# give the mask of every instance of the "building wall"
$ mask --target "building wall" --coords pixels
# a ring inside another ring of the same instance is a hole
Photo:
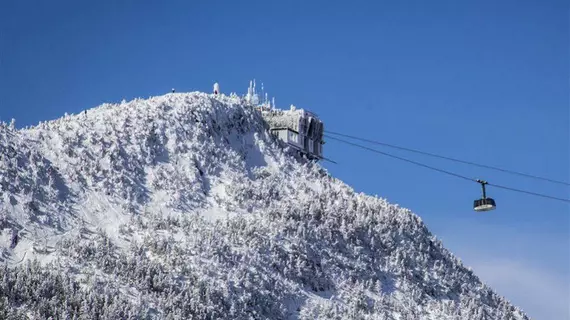
[[[314,156],[321,157],[322,153],[323,124],[315,115],[301,110],[294,110],[290,111],[266,111],[261,114],[268,123],[273,132],[281,140],[293,147],[303,150],[304,152]]]

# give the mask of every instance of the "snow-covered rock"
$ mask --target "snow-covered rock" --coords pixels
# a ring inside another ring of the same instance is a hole
[[[0,272],[0,319],[13,317],[88,319],[455,319],[528,319],[526,315],[484,284],[432,235],[416,214],[382,199],[357,193],[317,164],[290,156],[270,133],[260,113],[235,95],[179,93],[101,106],[18,131],[7,124],[0,124],[0,235],[1,261],[7,265]]]

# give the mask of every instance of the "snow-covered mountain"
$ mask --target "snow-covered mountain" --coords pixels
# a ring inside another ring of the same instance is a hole
[[[0,241],[1,255],[0,318],[65,319],[449,319],[529,319],[525,314],[484,284],[430,233],[417,215],[386,200],[357,193],[315,163],[292,157],[268,131],[260,113],[243,102],[241,97],[195,93],[179,93],[103,106],[20,130],[8,124],[0,124]]]

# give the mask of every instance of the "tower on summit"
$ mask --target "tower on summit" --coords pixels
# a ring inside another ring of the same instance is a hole
[[[213,87],[213,93],[216,95],[220,93],[220,88],[218,83],[216,82]]]

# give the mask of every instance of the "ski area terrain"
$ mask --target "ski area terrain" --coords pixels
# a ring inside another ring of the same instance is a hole
[[[317,163],[293,155],[269,131],[261,113],[237,95],[177,93],[102,106],[19,130],[7,122],[0,125],[0,269],[0,319],[111,319],[260,319],[507,320],[521,320],[530,318],[486,285],[438,241],[415,213],[379,198],[359,193],[332,176]]]

